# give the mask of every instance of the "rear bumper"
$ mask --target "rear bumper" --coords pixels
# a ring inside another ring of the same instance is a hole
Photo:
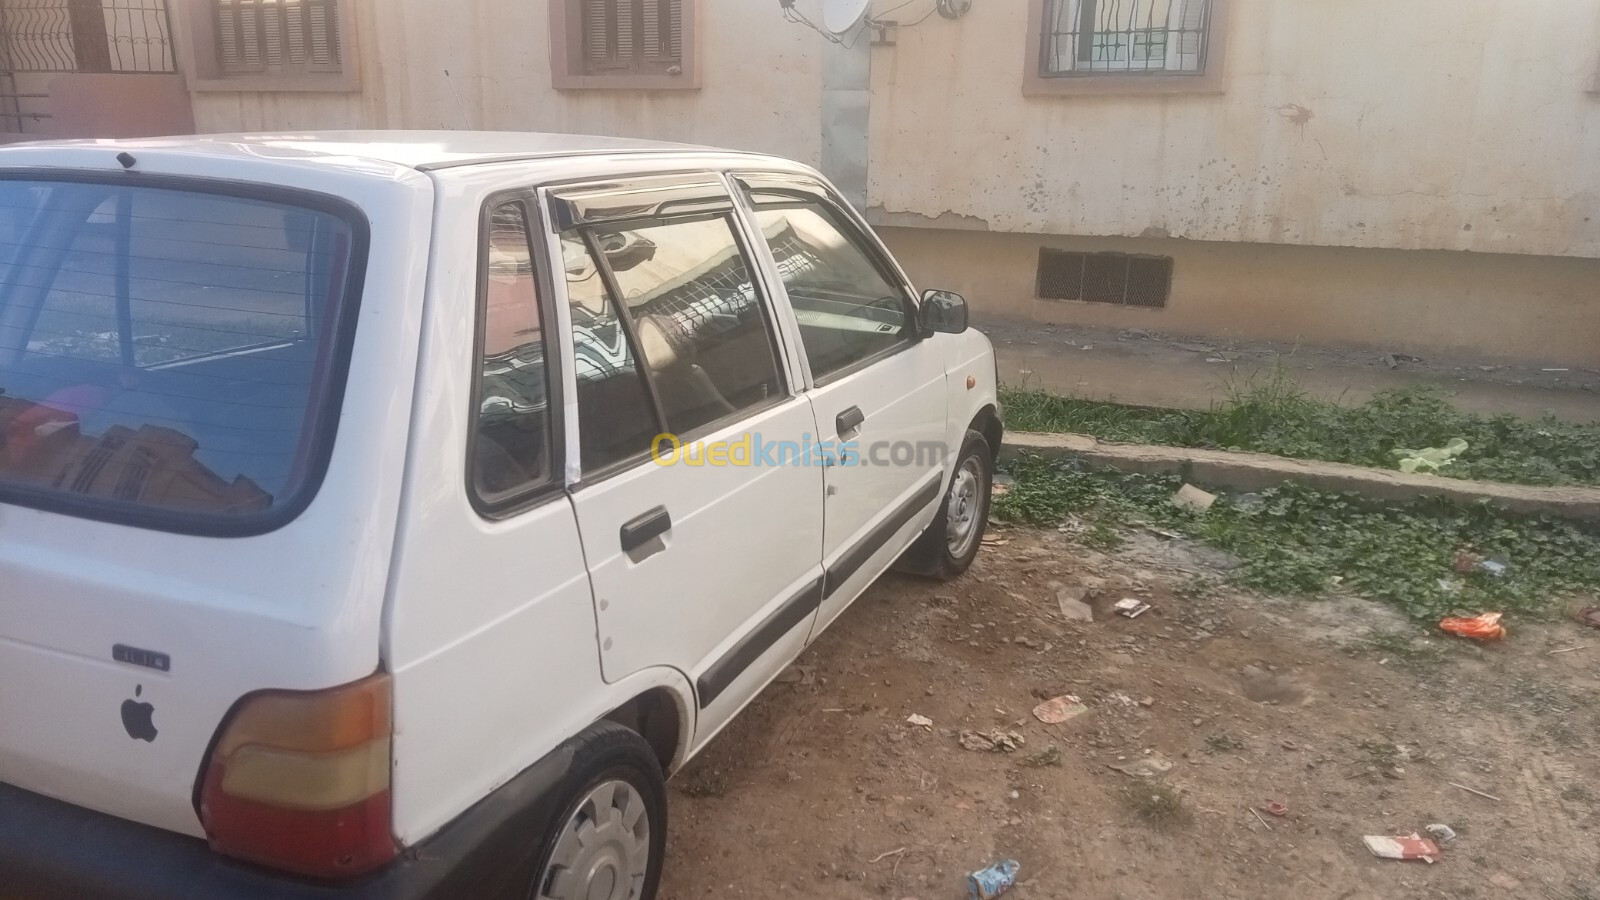
[[[202,840],[122,820],[0,783],[0,895],[7,900],[340,900],[523,900],[529,890],[546,829],[556,814],[553,789],[566,773],[571,754],[560,751],[530,768],[380,872],[350,884],[310,883],[230,860],[213,853]]]

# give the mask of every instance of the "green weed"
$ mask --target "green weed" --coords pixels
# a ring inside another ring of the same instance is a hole
[[[1600,529],[1542,516],[1514,517],[1486,503],[1464,506],[1433,499],[1398,505],[1380,505],[1352,494],[1326,493],[1288,484],[1261,493],[1259,501],[1241,508],[1224,497],[1206,514],[1197,515],[1174,508],[1168,501],[1181,482],[1178,478],[1085,470],[1073,462],[1025,455],[1007,464],[1016,483],[994,503],[993,516],[1003,521],[1052,527],[1070,513],[1090,525],[1082,540],[1134,521],[1149,523],[1231,552],[1242,564],[1228,574],[1238,584],[1282,595],[1321,596],[1335,584],[1358,595],[1390,602],[1418,620],[1433,620],[1454,610],[1499,610],[1514,614],[1560,613],[1564,598],[1600,589]],[[1454,572],[1456,550],[1469,546],[1480,553],[1510,561],[1504,577]]]
[[[1382,392],[1363,404],[1350,406],[1308,397],[1281,368],[1264,375],[1229,383],[1225,399],[1206,410],[1192,411],[1138,407],[1059,396],[1036,390],[1005,389],[1001,392],[1008,428],[1021,431],[1085,433],[1108,440],[1201,448],[1234,449],[1395,469],[1394,449],[1442,446],[1457,436],[1469,442],[1468,452],[1438,474],[1451,477],[1544,485],[1600,484],[1600,421],[1582,426],[1548,417],[1529,421],[1508,415],[1483,416],[1454,409],[1443,391],[1425,386]]]

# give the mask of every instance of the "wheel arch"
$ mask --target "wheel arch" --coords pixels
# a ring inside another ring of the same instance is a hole
[[[600,720],[615,722],[639,734],[651,747],[661,765],[663,773],[670,775],[684,762],[693,728],[689,707],[679,693],[666,686],[656,686],[643,691],[606,713]]]
[[[998,457],[1004,433],[1003,424],[996,404],[989,404],[980,409],[968,425],[969,430],[976,431],[982,435],[989,446],[990,452],[994,457]]]

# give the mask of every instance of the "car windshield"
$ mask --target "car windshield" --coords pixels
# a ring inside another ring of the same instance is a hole
[[[195,190],[89,182],[5,179],[0,180],[0,488],[9,499],[95,515],[176,516],[181,521],[249,519],[289,507],[316,477],[319,425],[330,389],[339,317],[352,264],[352,227],[333,213],[285,203]]]

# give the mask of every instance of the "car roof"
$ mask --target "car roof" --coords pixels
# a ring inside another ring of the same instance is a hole
[[[57,140],[10,145],[18,150],[86,150],[196,154],[218,157],[237,157],[340,161],[364,160],[381,164],[424,171],[459,166],[522,159],[640,153],[729,152],[703,146],[602,136],[524,132],[374,130],[370,131],[317,131],[286,133],[218,134],[129,139]],[[0,150],[0,165],[4,164],[10,151]]]

